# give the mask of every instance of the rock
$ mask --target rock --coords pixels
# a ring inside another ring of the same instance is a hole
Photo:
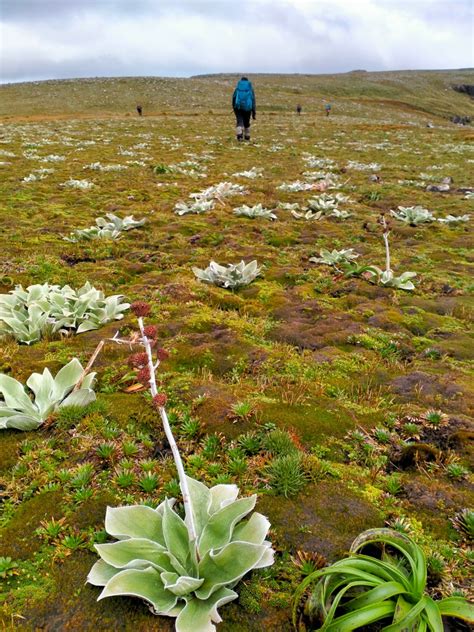
[[[455,115],[456,116],[451,117],[451,122],[462,125],[467,125],[471,123],[471,118],[472,117]]]
[[[466,94],[472,97],[474,97],[474,85],[466,84],[459,84],[461,85],[456,85],[452,86],[452,89],[460,93]]]
[[[448,177],[444,177],[441,181],[442,184],[452,184],[454,181],[452,177],[450,176],[446,176]]]
[[[426,124],[426,127],[429,128],[434,128],[434,125],[433,124],[429,122],[429,123]]]
[[[369,179],[370,182],[381,182],[381,177],[376,174],[371,174],[368,179]]]
[[[437,185],[429,185],[426,187],[426,191],[429,192],[447,192],[451,189],[450,188],[449,184],[441,184]]]

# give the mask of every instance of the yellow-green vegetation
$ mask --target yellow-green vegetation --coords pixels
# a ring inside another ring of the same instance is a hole
[[[459,594],[470,596],[473,490],[472,283],[473,164],[472,128],[451,124],[450,115],[474,115],[473,101],[449,86],[474,81],[468,71],[351,74],[334,76],[254,76],[258,107],[251,143],[236,143],[230,100],[236,77],[223,75],[190,79],[104,79],[46,82],[0,86],[2,127],[0,141],[1,209],[0,293],[6,294],[17,285],[50,284],[79,288],[88,282],[106,295],[124,295],[124,301],[146,300],[153,309],[146,322],[157,326],[159,345],[169,352],[157,376],[188,475],[206,484],[237,483],[242,497],[257,493],[257,510],[271,520],[270,541],[277,552],[275,565],[248,574],[239,586],[239,600],[222,607],[219,631],[291,630],[292,594],[305,575],[343,556],[360,531],[387,525],[414,538],[428,559],[427,593],[437,599]],[[108,542],[104,521],[107,506],[146,504],[155,508],[167,497],[180,496],[176,470],[158,416],[129,359],[129,349],[108,339],[133,335],[137,324],[126,311],[124,319],[78,335],[45,334],[28,346],[7,335],[0,340],[0,371],[22,383],[47,367],[54,375],[74,357],[84,366],[102,338],[108,341],[95,363],[97,400],[85,407],[58,408],[36,431],[0,431],[0,484],[3,506],[0,522],[0,602],[4,628],[107,631],[112,629],[171,630],[174,622],[152,616],[138,600],[117,597],[96,603],[99,590],[83,583],[97,557],[93,545]],[[261,275],[234,291],[195,278],[193,267],[205,270],[212,260],[224,266],[257,260]],[[140,230],[124,231],[120,239],[67,242],[64,238],[108,215],[146,219]],[[382,211],[390,223],[390,257],[395,276],[416,271],[412,292],[379,285],[366,266],[385,269],[386,253],[379,220]],[[400,207],[426,208],[436,220],[412,226],[390,215]],[[321,251],[358,253],[356,260],[321,266]],[[233,210],[243,206],[270,210],[278,219],[239,217]],[[206,192],[206,201],[197,212],[174,213],[197,202],[190,194]],[[229,195],[208,188],[229,181],[245,190]],[[452,177],[447,192],[426,190]],[[448,216],[470,216],[470,221],[438,222]],[[134,115],[137,101],[143,104],[144,117]],[[331,115],[327,118],[322,104],[332,101]],[[313,207],[310,220],[297,216]],[[294,111],[298,102],[304,107],[300,117]],[[301,608],[301,622],[312,629]]]

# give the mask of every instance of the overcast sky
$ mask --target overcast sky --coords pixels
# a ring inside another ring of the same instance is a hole
[[[0,65],[0,81],[5,82],[59,78],[105,76],[186,76],[202,73],[231,72],[266,72],[327,73],[363,69],[367,70],[464,68],[474,66],[473,35],[474,0],[0,0],[1,14]]]

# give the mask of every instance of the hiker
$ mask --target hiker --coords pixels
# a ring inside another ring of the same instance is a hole
[[[330,105],[329,103],[325,105],[326,116],[328,117],[330,115],[331,109],[331,103]]]
[[[238,141],[246,140],[250,141],[250,117],[256,120],[256,104],[254,91],[251,83],[247,77],[242,77],[238,82],[233,94],[232,105],[236,119],[236,136]]]
[[[302,110],[302,106],[299,104],[297,104],[296,109],[297,115],[300,115]]]
[[[139,103],[136,107],[137,112],[139,116],[142,116],[142,107]]]

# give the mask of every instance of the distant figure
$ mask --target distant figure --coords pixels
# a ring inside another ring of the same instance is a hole
[[[236,136],[238,141],[246,140],[250,141],[250,117],[256,120],[256,103],[254,91],[251,83],[247,77],[243,77],[238,82],[233,94],[232,105],[236,119]]]
[[[297,104],[296,109],[297,115],[300,115],[302,110],[302,106],[299,104]]]
[[[331,104],[326,104],[325,106],[326,116],[328,117],[330,115],[331,109]]]
[[[139,103],[136,107],[137,112],[139,116],[142,116],[142,107]]]

